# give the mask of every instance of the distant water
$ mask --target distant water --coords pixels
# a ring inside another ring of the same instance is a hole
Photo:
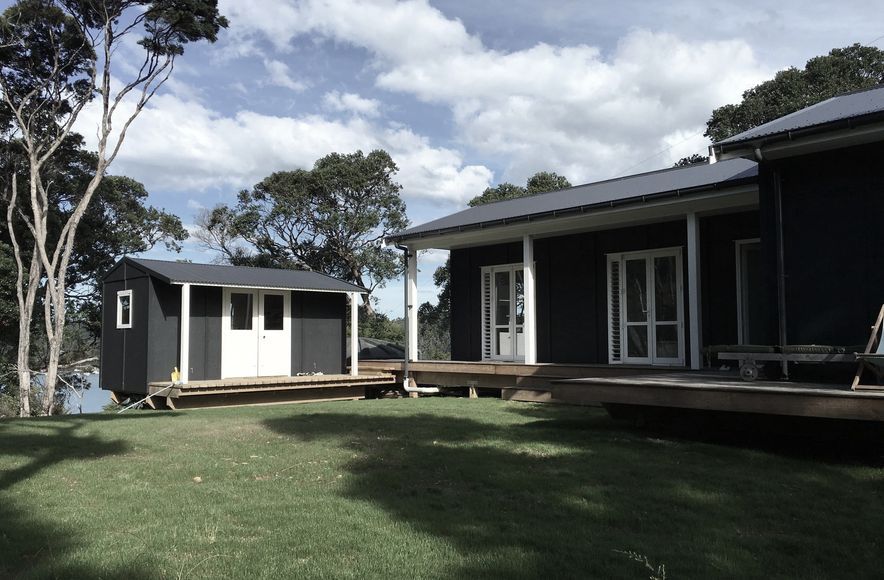
[[[101,412],[104,405],[110,402],[110,392],[99,388],[98,385],[98,373],[85,375],[91,387],[83,392],[83,396],[82,409],[83,413],[90,413]],[[68,412],[74,414],[78,413],[78,399],[74,394],[70,394],[68,398]],[[68,390],[68,387],[62,387]]]

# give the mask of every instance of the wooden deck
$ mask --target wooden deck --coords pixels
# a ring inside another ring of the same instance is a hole
[[[409,374],[419,385],[432,385],[451,388],[470,387],[502,389],[515,387],[547,389],[562,379],[593,377],[618,377],[647,374],[650,369],[660,372],[658,367],[619,365],[586,365],[541,363],[528,365],[507,362],[437,361],[417,361],[409,363]],[[361,371],[394,374],[401,383],[403,368],[403,360],[360,360],[359,365]]]
[[[437,361],[417,361],[409,364],[410,375],[419,385],[435,385],[443,387],[471,387],[500,389],[501,397],[506,400],[599,406],[604,405],[627,405],[692,409],[874,421],[884,421],[884,391],[851,391],[848,384],[841,385],[778,381],[761,381],[745,382],[736,374],[678,369],[669,370],[646,366],[537,364],[532,365],[492,362]],[[402,360],[360,361],[360,369],[393,374],[401,381]]]
[[[192,381],[165,391],[169,383],[156,382],[149,385],[149,394],[162,393],[150,400],[156,408],[167,407],[173,409],[246,405],[257,405],[363,399],[367,388],[391,386],[396,378],[391,373],[369,372],[355,376],[341,374],[231,378],[218,380]]]
[[[738,375],[703,372],[682,372],[683,373],[648,374],[629,377],[598,377],[567,380],[556,383],[547,395],[552,402],[590,404],[659,407],[825,418],[873,421],[884,421],[884,391],[851,391],[848,385],[763,381],[744,382]]]

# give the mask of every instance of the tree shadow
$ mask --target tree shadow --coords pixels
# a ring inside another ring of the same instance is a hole
[[[613,416],[619,418],[622,426],[631,425],[648,435],[711,444],[775,454],[783,457],[816,461],[839,465],[862,465],[872,467],[884,467],[884,447],[880,444],[884,437],[884,423],[877,422],[791,416],[765,415],[761,414],[634,406],[610,408]]]
[[[94,460],[129,451],[129,446],[122,440],[109,441],[97,435],[80,433],[87,424],[122,419],[111,416],[94,415],[6,420],[0,423],[0,457],[19,457],[25,461],[20,465],[0,472],[0,555],[0,578],[119,578],[138,579],[156,577],[147,565],[142,566],[132,561],[129,554],[120,554],[119,564],[103,562],[96,568],[75,561],[71,556],[84,538],[77,529],[58,519],[50,506],[67,492],[65,488],[53,489],[52,483],[41,483],[42,489],[31,492],[27,488],[30,479],[45,469],[66,462]],[[14,498],[31,493],[45,494],[47,505],[44,511],[24,510],[15,504]],[[124,419],[131,420],[138,415]]]
[[[673,577],[797,577],[837,575],[834,565],[877,574],[875,520],[884,516],[880,494],[881,472],[866,480],[838,468],[741,449],[720,447],[692,441],[665,440],[623,429],[596,409],[530,407],[516,411],[533,420],[499,417],[486,421],[428,413],[414,414],[313,413],[265,420],[268,428],[301,441],[334,440],[350,453],[341,494],[348,498],[368,502],[458,552],[450,576],[515,578],[542,577],[636,578],[648,576],[643,565],[632,560],[629,552],[648,557],[653,564],[664,563]],[[820,502],[808,511],[807,497]]]

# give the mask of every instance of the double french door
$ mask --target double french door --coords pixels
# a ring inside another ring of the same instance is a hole
[[[636,364],[684,365],[684,319],[681,250],[672,249],[608,255],[609,290],[609,322],[610,326],[609,361]]]
[[[290,293],[286,291],[254,290],[234,288],[224,288],[224,308],[222,318],[222,378],[287,375],[291,374],[291,352]]]

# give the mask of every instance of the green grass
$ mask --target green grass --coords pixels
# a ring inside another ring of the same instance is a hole
[[[626,429],[599,410],[477,400],[425,398],[162,413],[139,413],[0,422],[0,577],[157,578],[649,578],[652,572],[627,552],[646,557],[653,567],[665,565],[667,578],[867,578],[884,576],[884,471],[880,449],[842,460],[840,451],[855,450],[857,442],[776,437],[774,446],[758,433],[708,435]]]

